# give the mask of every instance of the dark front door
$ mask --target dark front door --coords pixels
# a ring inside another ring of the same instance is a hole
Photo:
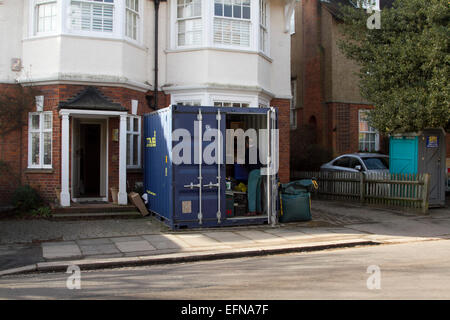
[[[101,124],[80,124],[80,143],[81,147],[80,162],[80,196],[85,197],[100,197],[100,164],[101,142]]]

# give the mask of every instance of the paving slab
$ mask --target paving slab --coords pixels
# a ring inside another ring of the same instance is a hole
[[[281,242],[286,240],[276,235],[261,231],[253,230],[249,230],[247,231],[236,231],[236,233],[242,236],[255,241],[258,242]]]
[[[217,240],[217,241],[229,244],[241,244],[256,243],[255,241],[245,237],[235,232],[230,232],[226,231],[224,232],[205,232],[204,234],[210,238]]]
[[[218,241],[205,235],[201,234],[181,234],[176,236],[188,244],[193,247],[199,247],[216,246],[221,244],[223,244]]]
[[[135,252],[139,252],[155,250],[157,249],[151,245],[148,241],[144,240],[139,240],[141,241],[134,241],[116,242],[116,245],[119,250],[123,253]]]
[[[144,235],[143,238],[149,242],[154,247],[159,250],[172,249],[178,249],[183,247],[180,244],[175,242],[165,235]]]
[[[87,245],[81,245],[79,246],[83,255],[94,255],[111,254],[120,253],[120,252],[114,244],[110,243],[108,244]]]
[[[143,239],[142,237],[138,236],[129,236],[127,237],[116,237],[110,238],[111,241],[115,243],[120,242],[139,241],[142,241]]]
[[[42,244],[43,256],[46,259],[62,259],[79,257],[83,256],[78,246],[75,242],[61,242],[59,243],[46,243]]]
[[[88,246],[93,245],[100,245],[113,244],[113,242],[108,238],[101,238],[97,239],[93,239],[79,240],[76,241],[78,245],[86,245]]]

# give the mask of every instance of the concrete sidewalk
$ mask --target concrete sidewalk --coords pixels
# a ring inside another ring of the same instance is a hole
[[[17,265],[11,264],[11,259],[14,255],[14,245],[0,246],[0,275],[9,273],[42,270],[60,269],[72,263],[81,264],[85,267],[100,265],[122,265],[140,263],[161,263],[169,261],[185,261],[189,259],[237,256],[289,252],[373,244],[384,244],[445,239],[450,238],[450,212],[448,208],[439,209],[426,216],[371,208],[354,205],[324,201],[313,201],[313,222],[285,224],[274,226],[234,227],[219,229],[204,229],[173,232],[158,224],[155,219],[141,219],[131,222],[116,223],[104,221],[103,237],[76,237],[76,232],[72,233],[69,239],[62,238],[57,241],[43,241],[27,251],[26,244],[17,245]],[[140,224],[141,228],[123,231],[127,223]],[[30,258],[21,261],[26,252],[32,252],[35,260],[30,263]],[[108,229],[111,224],[122,229],[118,237],[113,228]],[[2,250],[6,246],[8,254],[2,255]],[[91,222],[97,224],[96,229],[101,227],[101,222]],[[14,270],[10,268],[28,266]],[[152,225],[150,229],[141,226]],[[9,262],[5,266],[6,256]]]

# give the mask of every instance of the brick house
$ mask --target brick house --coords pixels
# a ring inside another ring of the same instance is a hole
[[[303,0],[296,5],[294,18],[295,26],[291,35],[291,84],[293,95],[290,118],[292,131],[291,140],[296,141],[304,131],[297,130],[303,126],[307,126],[314,129],[314,139],[316,143],[329,151],[332,156],[362,151],[389,153],[388,138],[380,136],[376,131],[368,125],[365,116],[366,111],[374,107],[360,95],[358,78],[357,73],[359,69],[356,63],[346,58],[337,46],[337,42],[342,36],[337,28],[341,22],[339,5],[351,5],[356,1],[344,0]],[[393,0],[376,0],[375,9],[381,9],[392,5]],[[450,158],[450,138],[447,134],[447,158]]]
[[[337,46],[337,41],[341,36],[338,29],[339,21],[339,4],[350,4],[349,0],[332,0],[328,1],[314,0],[304,0],[295,7],[295,32],[291,36],[291,51],[292,85],[295,102],[292,106],[291,115],[291,129],[307,125],[315,130],[315,139],[317,144],[330,151],[332,155],[362,151],[387,151],[387,143],[375,130],[368,125],[365,116],[366,110],[371,109],[371,104],[360,95],[356,63],[346,58]],[[382,6],[393,1],[380,1]],[[381,7],[378,0],[376,6]]]
[[[111,201],[110,187],[118,188],[118,204],[127,204],[127,193],[137,182],[142,181],[142,116],[155,109],[175,104],[253,107],[274,106],[278,108],[280,133],[280,180],[286,182],[289,178],[289,160],[290,50],[289,21],[296,0],[244,0],[240,1],[178,0],[1,0],[0,8],[0,94],[10,89],[14,83],[35,87],[40,90],[35,109],[29,113],[27,124],[20,132],[14,132],[0,138],[0,160],[10,165],[11,173],[0,176],[0,205],[8,202],[15,187],[20,183],[34,186],[48,202],[59,202],[63,207],[84,199]]]

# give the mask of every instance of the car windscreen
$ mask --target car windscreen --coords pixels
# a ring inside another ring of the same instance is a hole
[[[365,158],[362,158],[368,170],[384,170],[389,169],[389,162],[388,158],[382,157],[369,157]]]

